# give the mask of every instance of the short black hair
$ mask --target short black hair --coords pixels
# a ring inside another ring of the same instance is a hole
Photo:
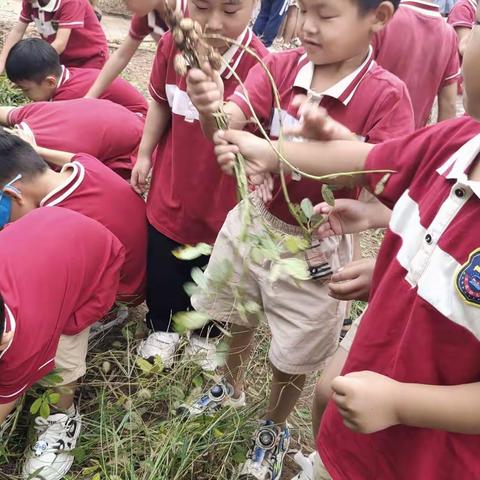
[[[2,128],[0,128],[0,186],[2,187],[10,181],[14,179],[20,173],[23,179],[29,180],[43,173],[49,168],[45,161],[37,154],[31,145],[18,137],[7,132]]]
[[[38,38],[29,38],[20,41],[13,46],[6,59],[5,68],[7,76],[13,83],[20,81],[33,81],[40,84],[47,76],[51,75],[60,76],[62,71],[59,55],[55,49],[46,41]]]
[[[376,8],[382,3],[385,1],[388,1],[393,4],[394,8],[394,10],[397,10],[399,6],[400,2],[400,0],[356,0],[357,4],[358,2],[359,7],[362,12],[367,12],[372,10]]]

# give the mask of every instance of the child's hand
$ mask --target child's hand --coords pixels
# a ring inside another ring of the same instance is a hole
[[[148,184],[148,180],[151,169],[152,163],[150,157],[138,157],[137,161],[134,166],[132,170],[131,177],[131,185],[134,190],[140,195],[145,193]]]
[[[375,258],[366,258],[361,260],[353,261],[332,275],[329,285],[329,296],[339,300],[357,300],[368,301],[370,293],[373,274],[375,266]]]
[[[201,69],[192,69],[188,72],[187,79],[187,92],[190,99],[201,115],[210,115],[218,111],[222,105],[224,90],[222,79],[217,71],[213,70],[209,64],[205,63]]]
[[[315,213],[328,217],[326,221],[320,226],[317,232],[317,236],[321,239],[337,235],[342,235],[350,233],[358,233],[367,230],[371,228],[370,215],[367,204],[361,201],[348,199],[336,199],[334,208],[325,202],[314,206]]]
[[[356,432],[368,434],[382,430],[400,423],[396,401],[399,395],[398,391],[400,383],[386,376],[370,371],[363,371],[350,373],[344,376],[339,376],[334,379],[331,385],[333,391],[332,400],[337,407],[347,427]]]
[[[253,176],[270,172],[277,172],[279,164],[276,152],[268,142],[248,132],[236,130],[229,130],[227,131],[217,131],[214,136],[215,150],[215,155],[220,166],[223,171],[228,174],[233,174],[233,170],[236,154],[241,153],[244,157],[246,161],[246,172],[248,176]]]
[[[32,131],[30,130],[26,130],[17,125],[16,125],[12,128],[4,128],[4,130],[11,134],[16,136],[26,142],[35,149],[37,148],[37,145],[35,137]]]
[[[269,203],[272,199],[272,194],[274,186],[274,182],[273,178],[271,174],[267,173],[267,174],[252,175],[249,179],[252,184],[256,186],[255,191],[260,198],[264,203]]]
[[[297,95],[291,104],[299,108],[299,114],[301,118],[301,122],[296,126],[284,129],[284,135],[302,137],[309,140],[321,141],[342,140],[356,140],[355,135],[346,127],[340,123],[332,119],[324,108],[313,104],[309,103],[305,95]]]

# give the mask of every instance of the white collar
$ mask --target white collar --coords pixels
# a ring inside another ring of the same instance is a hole
[[[74,161],[74,162],[65,164],[61,169],[61,173],[65,172],[68,169],[72,169],[72,173],[65,182],[48,193],[40,202],[40,207],[49,207],[57,205],[70,196],[81,184],[85,175],[85,168],[81,163]],[[49,200],[65,189],[65,192],[57,198],[49,202]]]
[[[446,176],[446,178],[456,180],[470,187],[475,194],[480,198],[480,181],[473,181],[468,179],[466,172],[480,153],[480,134],[478,134],[461,147],[461,148],[450,157],[444,165],[437,170],[439,174],[444,175],[450,169],[449,173]]]
[[[38,2],[38,0],[33,0],[32,5],[42,11],[51,13],[56,11],[59,7],[61,2],[61,0],[49,0],[49,1],[46,6],[41,6]]]
[[[71,76],[70,70],[66,67],[63,65],[61,65],[62,71],[59,79],[57,85],[57,89],[64,85],[70,78]]]
[[[237,44],[232,44],[226,52],[222,56],[223,60],[221,68],[219,74],[223,76],[225,73],[225,78],[229,79],[233,74],[232,70],[235,71],[242,58],[246,51]],[[248,47],[251,42],[253,38],[253,33],[250,28],[247,27],[234,41],[244,47]],[[234,58],[237,53],[239,53],[237,57],[234,62]],[[231,67],[229,69],[227,65]],[[230,64],[233,62],[233,65]]]
[[[333,97],[340,101],[347,106],[353,97],[361,81],[365,75],[375,63],[373,59],[373,47],[370,45],[368,55],[362,64],[354,71],[346,76],[334,85],[321,93],[315,92],[317,95]],[[312,91],[311,86],[313,78],[315,66],[312,61],[309,61],[300,68],[294,81],[294,86],[304,89],[308,92]],[[300,58],[299,63],[308,58],[306,53]],[[354,88],[347,96],[346,93],[352,87]]]
[[[402,0],[400,3],[400,7],[404,7],[430,17],[438,17],[442,18],[440,7],[436,4],[432,2],[425,0]]]

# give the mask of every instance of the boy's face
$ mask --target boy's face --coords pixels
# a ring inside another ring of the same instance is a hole
[[[389,2],[384,2],[376,9],[365,13],[360,10],[355,0],[299,0],[300,5],[299,28],[301,40],[310,60],[315,64],[320,65],[335,64],[352,58],[363,53],[368,48],[372,34],[381,29],[388,19],[384,23],[382,19],[383,9],[391,9],[393,15],[393,5]]]
[[[123,0],[129,10],[135,14],[140,16],[144,16],[148,14],[148,13],[156,8],[158,4],[158,0]]]
[[[48,76],[43,80],[39,83],[31,80],[25,80],[19,81],[15,84],[22,92],[26,97],[35,102],[44,101],[49,101],[53,96],[55,92],[57,84],[57,79],[53,76]]]
[[[190,17],[201,25],[203,30],[207,34],[218,34],[235,40],[247,27],[250,21],[256,0],[188,0],[188,6]],[[228,49],[229,45],[220,40],[211,39],[207,42],[222,53]]]

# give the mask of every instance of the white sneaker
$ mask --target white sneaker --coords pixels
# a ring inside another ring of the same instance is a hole
[[[185,346],[184,357],[185,358],[192,361],[199,365],[204,371],[215,371],[222,361],[219,355],[217,355],[217,349],[218,341],[215,339],[201,337],[193,333],[189,338],[189,343]]]
[[[316,452],[312,452],[309,456],[305,457],[299,450],[294,456],[294,460],[302,469],[302,471],[290,480],[313,480],[313,468]]]
[[[38,416],[35,420],[35,428],[39,434],[37,441],[28,454],[24,465],[22,474],[23,478],[31,480],[59,480],[63,478],[70,469],[75,457],[69,452],[75,448],[81,429],[81,418],[78,411],[71,415],[60,413],[51,415],[46,419]]]
[[[180,343],[180,336],[178,333],[162,332],[153,332],[146,339],[142,341],[138,348],[137,353],[145,359],[149,360],[153,359],[158,355],[161,359],[165,368],[171,368],[173,364],[178,347]]]

